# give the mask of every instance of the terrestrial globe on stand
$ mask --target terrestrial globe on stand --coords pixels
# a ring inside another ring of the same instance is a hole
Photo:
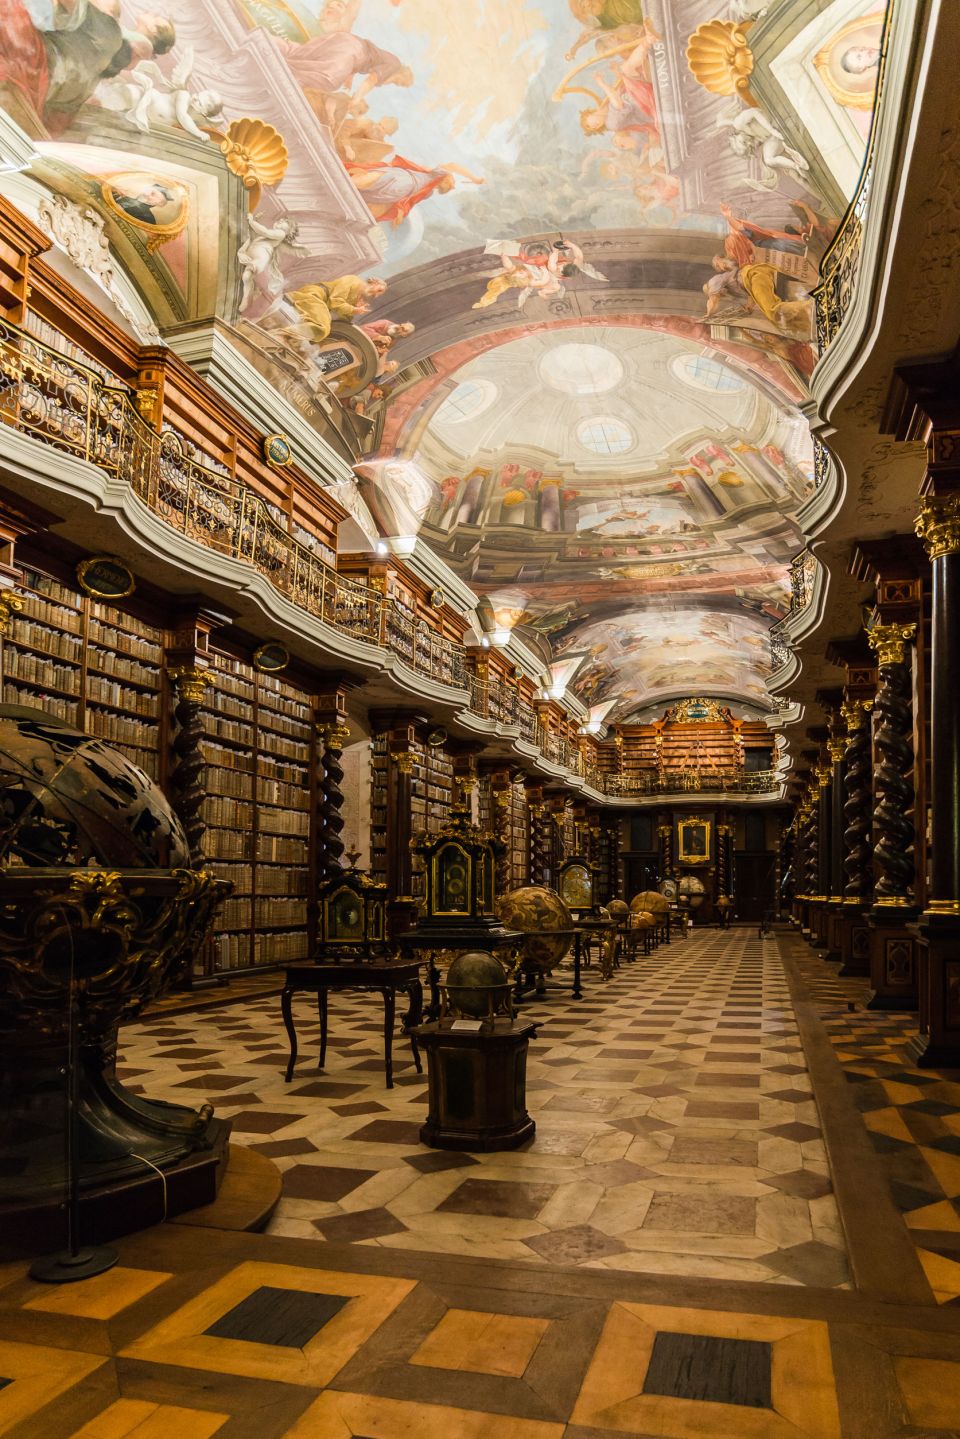
[[[568,953],[575,933],[575,922],[567,906],[555,891],[545,886],[526,886],[506,893],[500,898],[497,908],[502,923],[509,929],[521,932],[519,969],[533,979],[538,992],[544,992],[546,976],[552,973]]]
[[[449,1015],[454,1018],[482,1020],[488,1028],[498,1016],[504,1015],[512,1019],[513,1011],[509,973],[494,955],[481,951],[472,951],[455,956],[441,985],[443,1003],[441,1018]]]
[[[97,1241],[214,1199],[230,1126],[212,1119],[212,1110],[153,1101],[127,1091],[116,1077],[117,1032],[189,966],[230,886],[191,866],[183,828],[156,784],[119,751],[38,710],[2,705],[0,715],[0,1142],[8,1165],[0,1201],[0,1228],[7,1252],[52,1247],[63,1240],[66,1072],[75,1075],[82,1228]]]

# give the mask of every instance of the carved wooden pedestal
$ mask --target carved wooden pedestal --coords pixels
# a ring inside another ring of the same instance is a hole
[[[929,913],[924,914],[918,927],[920,937],[917,943],[920,1034],[910,1049],[919,1068],[950,1068],[960,1066],[960,916]]]
[[[864,977],[870,975],[870,932],[867,920],[867,908],[863,905],[846,901],[840,921],[840,951],[841,967],[839,972],[842,977]]]
[[[873,991],[866,1007],[877,1010],[913,1010],[918,1007],[917,946],[910,924],[917,918],[916,908],[880,907],[870,911],[868,916],[870,961],[869,972]]]
[[[842,943],[844,908],[842,899],[831,897],[824,908],[824,928],[827,950],[823,957],[826,961],[837,963],[842,961]]]
[[[525,1109],[526,1062],[529,1039],[536,1034],[536,1024],[500,1018],[482,1031],[455,1029],[449,1018],[421,1026],[413,1032],[427,1054],[429,1078],[429,1113],[420,1133],[422,1142],[435,1148],[478,1151],[515,1149],[534,1137],[535,1124]]]

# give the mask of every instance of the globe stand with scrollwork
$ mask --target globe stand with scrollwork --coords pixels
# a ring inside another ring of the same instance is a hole
[[[115,749],[40,711],[3,705],[0,710],[0,1137],[6,1164],[0,1200],[1,1258],[13,1257],[67,1243],[71,1252],[213,1200],[225,1165],[229,1124],[213,1119],[212,1111],[147,1099],[124,1088],[116,1073],[117,1031],[164,991],[191,961],[230,885],[190,866],[189,846],[181,824],[152,780]],[[68,1234],[64,1204],[67,1115],[75,1121],[68,1160],[76,1223]]]

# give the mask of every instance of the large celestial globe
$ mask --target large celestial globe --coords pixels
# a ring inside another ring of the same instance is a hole
[[[522,962],[524,966],[544,974],[550,973],[561,961],[569,950],[575,928],[573,918],[565,903],[555,891],[545,886],[526,886],[506,893],[500,898],[497,908],[502,923],[509,929],[522,932]]]
[[[629,915],[630,911],[628,904],[623,899],[613,899],[608,902],[606,907],[610,915],[617,923],[621,923]]]
[[[172,869],[189,866],[189,848],[184,829],[155,781],[117,749],[38,709],[0,705],[0,867],[80,867]]]

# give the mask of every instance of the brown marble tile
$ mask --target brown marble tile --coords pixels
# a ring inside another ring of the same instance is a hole
[[[505,1218],[533,1219],[556,1191],[556,1185],[548,1184],[476,1179],[466,1179],[436,1207],[440,1212],[463,1213]]]
[[[694,1193],[655,1194],[643,1222],[642,1229],[709,1235],[754,1234],[756,1221],[756,1201],[751,1198],[721,1193],[718,1185],[702,1195]]]
[[[691,1099],[686,1103],[685,1118],[753,1120],[759,1120],[760,1109],[759,1104],[732,1101]]]
[[[776,1126],[766,1131],[769,1135],[801,1143],[821,1137],[821,1131],[818,1127],[798,1121],[794,1121]]]
[[[351,1140],[369,1143],[391,1143],[412,1146],[420,1143],[420,1122],[392,1119],[376,1119],[346,1137]]]
[[[604,1258],[626,1252],[626,1244],[587,1225],[580,1225],[532,1237],[526,1241],[529,1248],[551,1263],[561,1265],[576,1265],[588,1260]]]
[[[249,1148],[261,1153],[272,1159],[276,1159],[308,1153],[315,1153],[316,1149],[313,1143],[304,1137],[296,1139],[260,1142],[249,1145]]]
[[[386,1106],[370,1100],[350,1104],[330,1105],[332,1112],[344,1117],[348,1117],[379,1112],[386,1112]]]
[[[357,1243],[365,1240],[403,1232],[407,1227],[384,1207],[346,1214],[330,1216],[311,1221],[315,1229],[327,1240],[334,1243]]]
[[[706,1164],[716,1166],[728,1165],[756,1168],[758,1163],[758,1146],[756,1142],[744,1140],[714,1139],[685,1136],[682,1132],[677,1134],[669,1156],[670,1164]]]
[[[479,1161],[468,1154],[460,1152],[432,1150],[425,1153],[404,1157],[404,1163],[424,1174],[435,1173],[457,1168],[463,1168],[477,1165]]]
[[[297,1164],[283,1173],[283,1192],[285,1198],[309,1199],[327,1202],[337,1202],[374,1176],[377,1171],[341,1168],[319,1164]]]
[[[302,1113],[274,1112],[267,1110],[246,1110],[230,1117],[235,1133],[273,1133],[301,1120],[305,1117]]]
[[[810,1170],[798,1170],[785,1174],[764,1176],[763,1182],[788,1195],[810,1199],[819,1198],[832,1192],[832,1185],[827,1177]]]

